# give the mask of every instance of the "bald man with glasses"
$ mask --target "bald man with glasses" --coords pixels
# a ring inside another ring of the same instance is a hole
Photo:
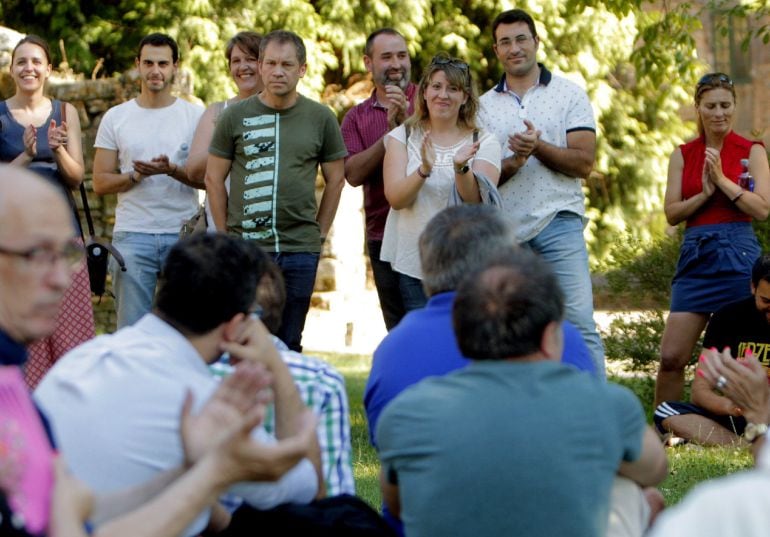
[[[175,408],[177,424],[184,438],[186,466],[179,466],[135,486],[96,497],[69,473],[61,457],[54,450],[52,432],[32,401],[20,373],[27,357],[25,345],[48,336],[55,329],[62,299],[74,272],[84,261],[83,248],[76,242],[70,207],[57,189],[35,174],[24,169],[0,164],[0,448],[0,535],[65,535],[73,537],[92,535],[163,537],[180,534],[202,511],[208,510],[232,483],[251,480],[272,481],[295,466],[315,445],[314,420],[305,418],[294,435],[268,446],[252,439],[250,433],[264,414],[263,400],[254,395],[272,381],[263,366],[243,365],[212,394],[196,416],[190,413],[191,398],[186,401],[179,422],[181,403]]]

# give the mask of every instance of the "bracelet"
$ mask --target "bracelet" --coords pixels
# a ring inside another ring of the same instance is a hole
[[[744,192],[744,190],[740,190],[731,200],[731,202],[735,203],[743,194]]]
[[[418,166],[417,171],[418,176],[423,179],[427,179],[431,174],[431,172],[423,173],[421,167],[422,166]]]

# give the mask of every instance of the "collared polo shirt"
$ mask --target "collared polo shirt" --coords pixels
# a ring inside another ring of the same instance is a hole
[[[576,84],[562,77],[554,75],[540,63],[540,80],[520,98],[508,90],[504,75],[496,86],[481,96],[478,120],[483,128],[495,134],[503,149],[503,159],[513,154],[508,147],[508,135],[526,130],[524,119],[530,120],[541,133],[540,139],[560,147],[567,147],[567,134],[575,131],[586,130],[595,132],[596,124],[591,105],[586,92]],[[530,240],[537,236],[560,211],[569,211],[582,216],[586,213],[581,178],[570,177],[546,166],[535,157],[531,155],[525,165],[499,188],[506,210],[513,218],[517,238],[521,243]]]
[[[350,109],[343,120],[341,127],[342,135],[348,151],[348,158],[367,149],[379,141],[388,131],[387,108],[378,102],[375,89],[369,98]],[[389,205],[384,194],[382,167],[380,164],[371,176],[367,177],[363,184],[367,239],[374,241],[382,241],[384,229],[389,209]],[[411,115],[413,111],[413,102],[417,89],[416,84],[410,83],[404,92],[409,102],[407,115]]]

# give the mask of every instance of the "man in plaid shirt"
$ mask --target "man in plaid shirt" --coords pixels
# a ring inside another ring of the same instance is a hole
[[[326,492],[329,497],[344,494],[356,495],[352,467],[351,454],[352,450],[349,417],[349,408],[344,379],[332,366],[317,358],[304,355],[289,349],[283,341],[273,335],[274,343],[293,378],[301,399],[314,413],[318,418],[317,433]],[[272,334],[276,333],[280,325],[286,294],[280,269],[270,261],[257,289],[257,302],[262,311],[260,320]],[[232,366],[218,361],[211,369],[216,376],[226,376],[233,370]],[[274,434],[275,422],[271,406],[263,424],[266,431]]]

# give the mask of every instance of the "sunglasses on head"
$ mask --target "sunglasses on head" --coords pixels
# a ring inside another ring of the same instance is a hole
[[[455,58],[448,57],[442,56],[435,56],[432,60],[430,65],[449,65],[467,72],[470,69],[467,63]]]
[[[730,77],[723,73],[708,73],[699,80],[697,84],[697,88],[699,89],[703,86],[708,85],[726,85],[729,87],[733,87],[733,82]]]

